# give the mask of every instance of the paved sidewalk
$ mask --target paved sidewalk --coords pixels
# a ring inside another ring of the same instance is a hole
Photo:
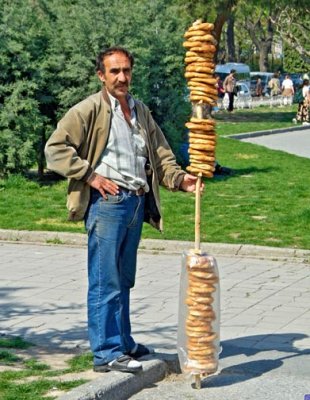
[[[254,246],[231,246],[212,244],[205,246],[217,259],[221,280],[221,337],[223,348],[220,367],[223,371],[216,377],[210,378],[204,386],[209,390],[191,391],[190,385],[183,380],[164,390],[165,382],[154,388],[156,394],[142,392],[132,398],[143,399],[205,398],[207,392],[211,399],[228,398],[232,400],[301,399],[305,393],[310,393],[309,378],[310,318],[310,251],[303,250],[262,248]],[[47,245],[32,243],[17,243],[1,241],[0,246],[1,309],[0,322],[0,334],[20,335],[44,348],[50,359],[60,364],[64,354],[75,354],[88,348],[86,325],[86,248],[79,242],[78,246]],[[132,326],[135,340],[156,347],[157,355],[144,363],[144,373],[140,376],[112,372],[101,376],[91,373],[92,382],[60,398],[75,400],[106,399],[128,399],[136,392],[164,377],[167,370],[163,359],[171,360],[172,364],[176,359],[176,347],[179,281],[181,265],[181,250],[189,250],[191,243],[144,241],[141,245],[138,260],[137,284],[132,293]],[[269,398],[264,390],[252,394],[248,384],[259,375],[266,383],[272,375],[277,385]],[[287,392],[289,382],[292,390]],[[44,234],[40,238],[44,243]]]

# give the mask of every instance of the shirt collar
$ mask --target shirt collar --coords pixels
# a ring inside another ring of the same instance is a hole
[[[120,105],[119,101],[107,91],[109,98],[111,102],[111,107],[114,111],[117,110]],[[134,109],[135,105],[135,103],[133,98],[129,93],[127,95],[127,99],[129,107],[131,111]]]

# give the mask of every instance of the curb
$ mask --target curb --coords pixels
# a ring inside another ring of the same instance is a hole
[[[222,137],[228,138],[239,139],[244,139],[248,138],[255,137],[270,135],[284,133],[295,131],[310,129],[310,126],[294,126],[292,127],[273,129],[269,130],[259,131],[244,133],[229,135],[223,135]]]
[[[306,249],[279,248],[275,247],[237,244],[213,243],[201,243],[201,250],[216,256],[239,257],[259,258],[268,259],[301,259],[310,258],[310,250]],[[87,235],[75,233],[36,231],[20,231],[0,229],[0,241],[24,244],[28,243],[44,245],[62,245],[74,247],[87,247]],[[181,254],[186,250],[193,248],[194,243],[189,241],[161,240],[155,239],[142,239],[139,246],[139,251],[144,252],[151,252],[175,254]]]
[[[179,368],[177,359],[177,355],[172,355],[165,360],[159,355],[157,359],[150,359],[142,362],[143,366],[143,371],[138,374],[133,374],[117,372],[110,372],[88,383],[81,385],[74,389],[59,397],[58,400],[126,400],[143,389],[165,378],[170,373],[175,373],[179,372]]]

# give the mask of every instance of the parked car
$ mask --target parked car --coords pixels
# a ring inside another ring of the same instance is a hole
[[[273,73],[269,72],[261,72],[257,71],[259,72],[252,72],[250,73],[251,79],[251,84],[250,88],[251,94],[252,96],[256,96],[256,85],[258,78],[260,78],[262,82],[262,92],[263,96],[269,95],[269,91],[268,84],[270,80],[273,76]]]

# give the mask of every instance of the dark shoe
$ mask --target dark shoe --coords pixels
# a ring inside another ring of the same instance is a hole
[[[122,355],[116,359],[106,364],[100,365],[95,365],[93,369],[94,369],[95,372],[101,372],[116,371],[134,373],[142,371],[142,367],[141,363],[135,360],[131,357],[127,355]]]
[[[129,356],[135,359],[137,359],[144,356],[152,354],[155,352],[153,348],[147,347],[141,344],[136,344],[134,348],[131,352],[128,353]]]

